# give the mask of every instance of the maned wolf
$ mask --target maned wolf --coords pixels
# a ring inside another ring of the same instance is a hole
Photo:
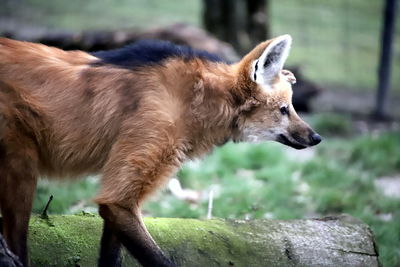
[[[215,55],[160,41],[144,41],[120,49],[89,54],[81,51],[65,51],[43,45],[0,38],[0,203],[3,220],[3,234],[11,250],[19,256],[25,266],[29,266],[27,243],[28,224],[36,185],[39,176],[52,177],[74,177],[101,173],[101,188],[95,199],[99,206],[99,212],[104,222],[98,266],[114,266],[120,264],[119,253],[123,244],[143,266],[176,266],[163,253],[148,233],[141,219],[140,208],[143,201],[177,171],[182,162],[202,155],[230,140],[255,142],[273,140],[298,149],[318,144],[322,139],[296,113],[291,103],[292,92],[291,85],[295,80],[291,72],[282,69],[290,49],[291,39],[290,35],[284,35],[260,44],[236,64],[226,64]]]

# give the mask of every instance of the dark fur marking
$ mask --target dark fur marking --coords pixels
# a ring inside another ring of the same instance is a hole
[[[94,99],[96,95],[96,85],[99,81],[99,74],[91,70],[83,70],[81,74],[81,80],[84,81],[85,87],[82,93],[83,93],[83,98],[84,102],[93,101],[93,97]]]
[[[299,144],[291,142],[285,135],[281,134],[279,134],[277,138],[274,140],[288,146],[292,147],[296,149],[302,149],[306,148],[306,146]]]
[[[122,109],[123,113],[133,113],[138,109],[141,97],[140,86],[136,84],[130,76],[121,76],[113,82],[113,88],[109,88],[119,93],[118,94],[119,98],[119,104]],[[83,101],[88,102],[92,102],[94,98],[96,98],[98,93],[95,91],[96,87],[95,88],[96,83],[101,82],[102,77],[103,73],[90,70],[85,70],[81,75],[85,82],[85,88],[83,91]]]
[[[223,141],[216,145],[218,146],[222,146],[229,142],[231,140],[230,137],[226,137],[226,138],[222,140]]]
[[[5,162],[6,154],[6,148],[4,142],[3,143],[0,139],[0,162]]]
[[[306,140],[302,137],[301,137],[299,133],[295,132],[293,133],[292,134],[293,139],[302,144],[306,144],[308,143],[307,140]]]
[[[237,130],[239,126],[238,125],[239,115],[235,115],[230,124],[230,128],[233,130]]]
[[[92,86],[89,86],[85,88],[83,92],[83,95],[85,100],[89,100],[93,98],[95,94],[94,92],[94,88],[93,90]]]
[[[257,59],[255,66],[254,77],[253,77],[256,82],[257,76],[257,74],[256,73],[258,69],[258,61]]]
[[[155,64],[162,65],[163,61],[169,58],[181,58],[184,60],[188,60],[198,58],[214,62],[222,62],[223,60],[216,55],[205,51],[197,50],[191,48],[187,46],[176,45],[166,41],[150,40],[143,40],[135,43],[118,49],[106,51],[100,51],[92,53],[92,55],[99,58],[99,61],[94,62],[93,66],[97,66],[105,64],[109,64],[124,68],[130,69],[142,66]]]
[[[138,88],[132,87],[132,88],[125,86],[124,86],[120,88],[120,100],[119,102],[122,107],[123,112],[126,113],[133,113],[139,108],[140,102],[140,98],[141,100],[140,94],[137,89]]]

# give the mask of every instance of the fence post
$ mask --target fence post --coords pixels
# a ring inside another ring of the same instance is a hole
[[[393,50],[393,42],[395,30],[395,23],[397,0],[386,0],[385,5],[384,14],[381,35],[381,46],[380,59],[378,73],[378,85],[376,99],[376,105],[375,110],[373,115],[378,119],[382,119],[387,117],[386,111],[387,101],[387,95],[390,87],[391,73],[391,65]]]

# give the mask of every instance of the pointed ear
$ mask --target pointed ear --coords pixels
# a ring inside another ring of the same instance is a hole
[[[291,35],[282,35],[272,40],[258,59],[256,59],[252,62],[251,75],[251,79],[255,82],[261,85],[266,86],[270,86],[281,71],[289,53],[292,40]]]

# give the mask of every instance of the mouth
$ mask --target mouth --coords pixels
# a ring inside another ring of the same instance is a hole
[[[278,142],[291,147],[297,149],[303,149],[307,147],[307,146],[301,144],[296,142],[296,143],[293,142],[288,139],[285,135],[281,134],[279,134],[276,140]]]

